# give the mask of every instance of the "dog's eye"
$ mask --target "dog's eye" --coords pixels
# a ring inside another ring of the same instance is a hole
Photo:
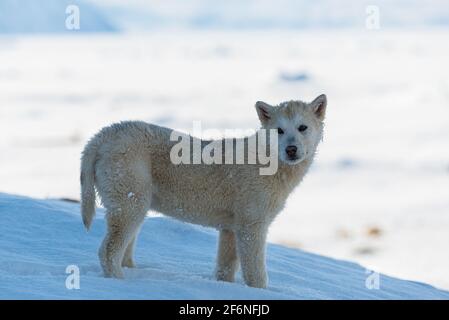
[[[278,130],[278,134],[282,134],[285,132],[280,128],[276,129]]]
[[[308,127],[305,125],[301,125],[298,127],[298,131],[302,132],[306,131]]]

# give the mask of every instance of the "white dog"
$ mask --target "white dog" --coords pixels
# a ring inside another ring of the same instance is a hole
[[[265,263],[265,245],[268,226],[282,209],[288,196],[301,181],[311,164],[322,136],[324,119],[327,101],[325,95],[320,95],[312,102],[291,101],[275,106],[262,102],[256,102],[256,109],[263,129],[277,129],[279,166],[273,175],[260,175],[261,163],[245,164],[174,164],[171,160],[170,153],[175,144],[170,138],[173,130],[137,121],[120,123],[104,128],[89,141],[83,152],[81,167],[81,208],[84,225],[89,229],[95,212],[95,187],[107,212],[107,233],[99,251],[99,258],[106,277],[124,278],[122,267],[134,267],[133,252],[137,235],[148,210],[153,210],[184,221],[217,228],[219,232],[218,254],[215,275],[218,280],[232,282],[240,262],[245,283],[250,286],[264,288],[268,285]],[[232,140],[241,142],[247,147],[251,137]],[[200,142],[197,138],[189,137],[193,143]],[[210,142],[200,141],[201,148]],[[228,139],[221,140],[224,145]]]

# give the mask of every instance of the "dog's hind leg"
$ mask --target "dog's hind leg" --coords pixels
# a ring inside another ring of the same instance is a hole
[[[122,263],[125,253],[125,251],[134,239],[134,236],[137,230],[140,226],[145,216],[146,211],[140,211],[133,214],[121,212],[108,212],[106,217],[107,219],[107,233],[99,250],[99,256],[102,268],[106,277],[123,278]]]
[[[219,236],[217,259],[215,274],[216,280],[222,281],[233,282],[235,274],[238,268],[238,261],[236,249],[236,243],[235,236],[233,232],[229,230],[221,230]]]
[[[122,267],[135,268],[136,266],[133,258],[136,241],[138,234],[140,230],[140,226],[139,226],[136,231],[134,235],[128,245],[125,251],[124,256],[122,262]]]
[[[132,255],[137,233],[142,224],[146,214],[150,207],[151,201],[152,190],[151,177],[147,168],[148,162],[138,158],[132,159],[123,158],[123,154],[112,158],[105,158],[102,163],[101,158],[97,165],[102,169],[97,170],[97,187],[103,203],[107,211],[106,217],[107,223],[107,233],[99,250],[99,254],[100,262],[106,277],[123,278],[123,273],[122,266],[133,266]]]
[[[107,210],[106,218],[107,222],[107,232],[99,251],[99,256],[102,268],[106,277],[123,278],[122,266],[132,267],[134,264],[132,256],[137,234],[143,222],[150,205],[151,196],[149,183],[144,185],[137,183],[129,188],[125,187],[126,190],[134,190],[134,192],[122,192],[114,198],[110,197],[106,206]]]

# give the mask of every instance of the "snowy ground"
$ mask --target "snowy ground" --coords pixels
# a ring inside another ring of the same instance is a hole
[[[269,237],[270,241],[333,257],[351,260],[393,276],[427,282],[439,287],[449,289],[449,143],[449,87],[447,30],[395,32],[380,30],[376,31],[238,32],[172,32],[125,35],[56,37],[0,37],[0,191],[37,197],[78,197],[79,157],[83,144],[99,128],[114,121],[129,119],[140,119],[175,128],[191,128],[193,120],[201,120],[204,128],[256,128],[258,123],[253,105],[258,99],[273,103],[294,98],[309,100],[321,93],[328,94],[329,106],[325,138],[314,166],[304,182],[291,197],[286,208],[272,226]],[[76,261],[86,266],[86,287],[90,272],[98,280],[95,250],[102,224],[98,222],[92,236],[82,236],[83,245],[70,246],[77,256],[81,249],[84,255]],[[207,240],[215,234],[201,229],[153,220],[169,228],[198,231]],[[70,232],[81,239],[81,226],[62,223],[58,233]],[[158,265],[151,265],[151,243],[158,240],[148,236],[148,253],[147,258],[150,274],[159,272]],[[203,278],[210,270],[211,249],[198,271]],[[53,258],[62,266],[72,255],[59,252]],[[0,264],[15,258],[13,253],[0,256]],[[43,274],[59,272],[57,267],[38,269]],[[37,236],[46,227],[35,222]],[[273,290],[280,285],[274,277]],[[66,215],[73,223],[78,217]],[[38,259],[39,249],[30,260]],[[61,249],[62,244],[48,238]],[[67,207],[75,215],[75,207]]]
[[[0,256],[0,299],[214,299],[449,299],[449,292],[441,291],[422,283],[400,280],[379,274],[378,290],[374,280],[367,282],[367,277],[375,275],[356,264],[332,259],[277,245],[270,245],[268,249],[268,269],[270,281],[268,290],[250,288],[244,285],[240,276],[235,284],[214,281],[212,277],[217,236],[216,231],[183,223],[167,218],[148,218],[142,229],[137,249],[138,269],[125,269],[125,280],[109,279],[102,277],[96,253],[105,230],[101,211],[88,235],[83,228],[79,213],[79,205],[55,200],[37,200],[0,193],[0,217],[1,221]],[[66,289],[66,267],[77,265],[80,271],[79,289]]]

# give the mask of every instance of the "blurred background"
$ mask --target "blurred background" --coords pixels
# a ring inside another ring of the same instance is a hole
[[[310,173],[291,196],[285,209],[272,226],[269,241],[325,255],[358,262],[371,269],[402,278],[426,282],[449,290],[449,2],[445,0],[417,1],[282,0],[278,1],[137,0],[129,1],[107,0],[0,0],[0,192],[44,198],[79,198],[79,160],[81,151],[88,138],[102,127],[116,121],[138,119],[178,129],[192,127],[192,121],[201,121],[203,129],[246,129],[260,126],[253,105],[259,99],[273,104],[292,99],[310,100],[325,92],[329,101],[324,140]]]

